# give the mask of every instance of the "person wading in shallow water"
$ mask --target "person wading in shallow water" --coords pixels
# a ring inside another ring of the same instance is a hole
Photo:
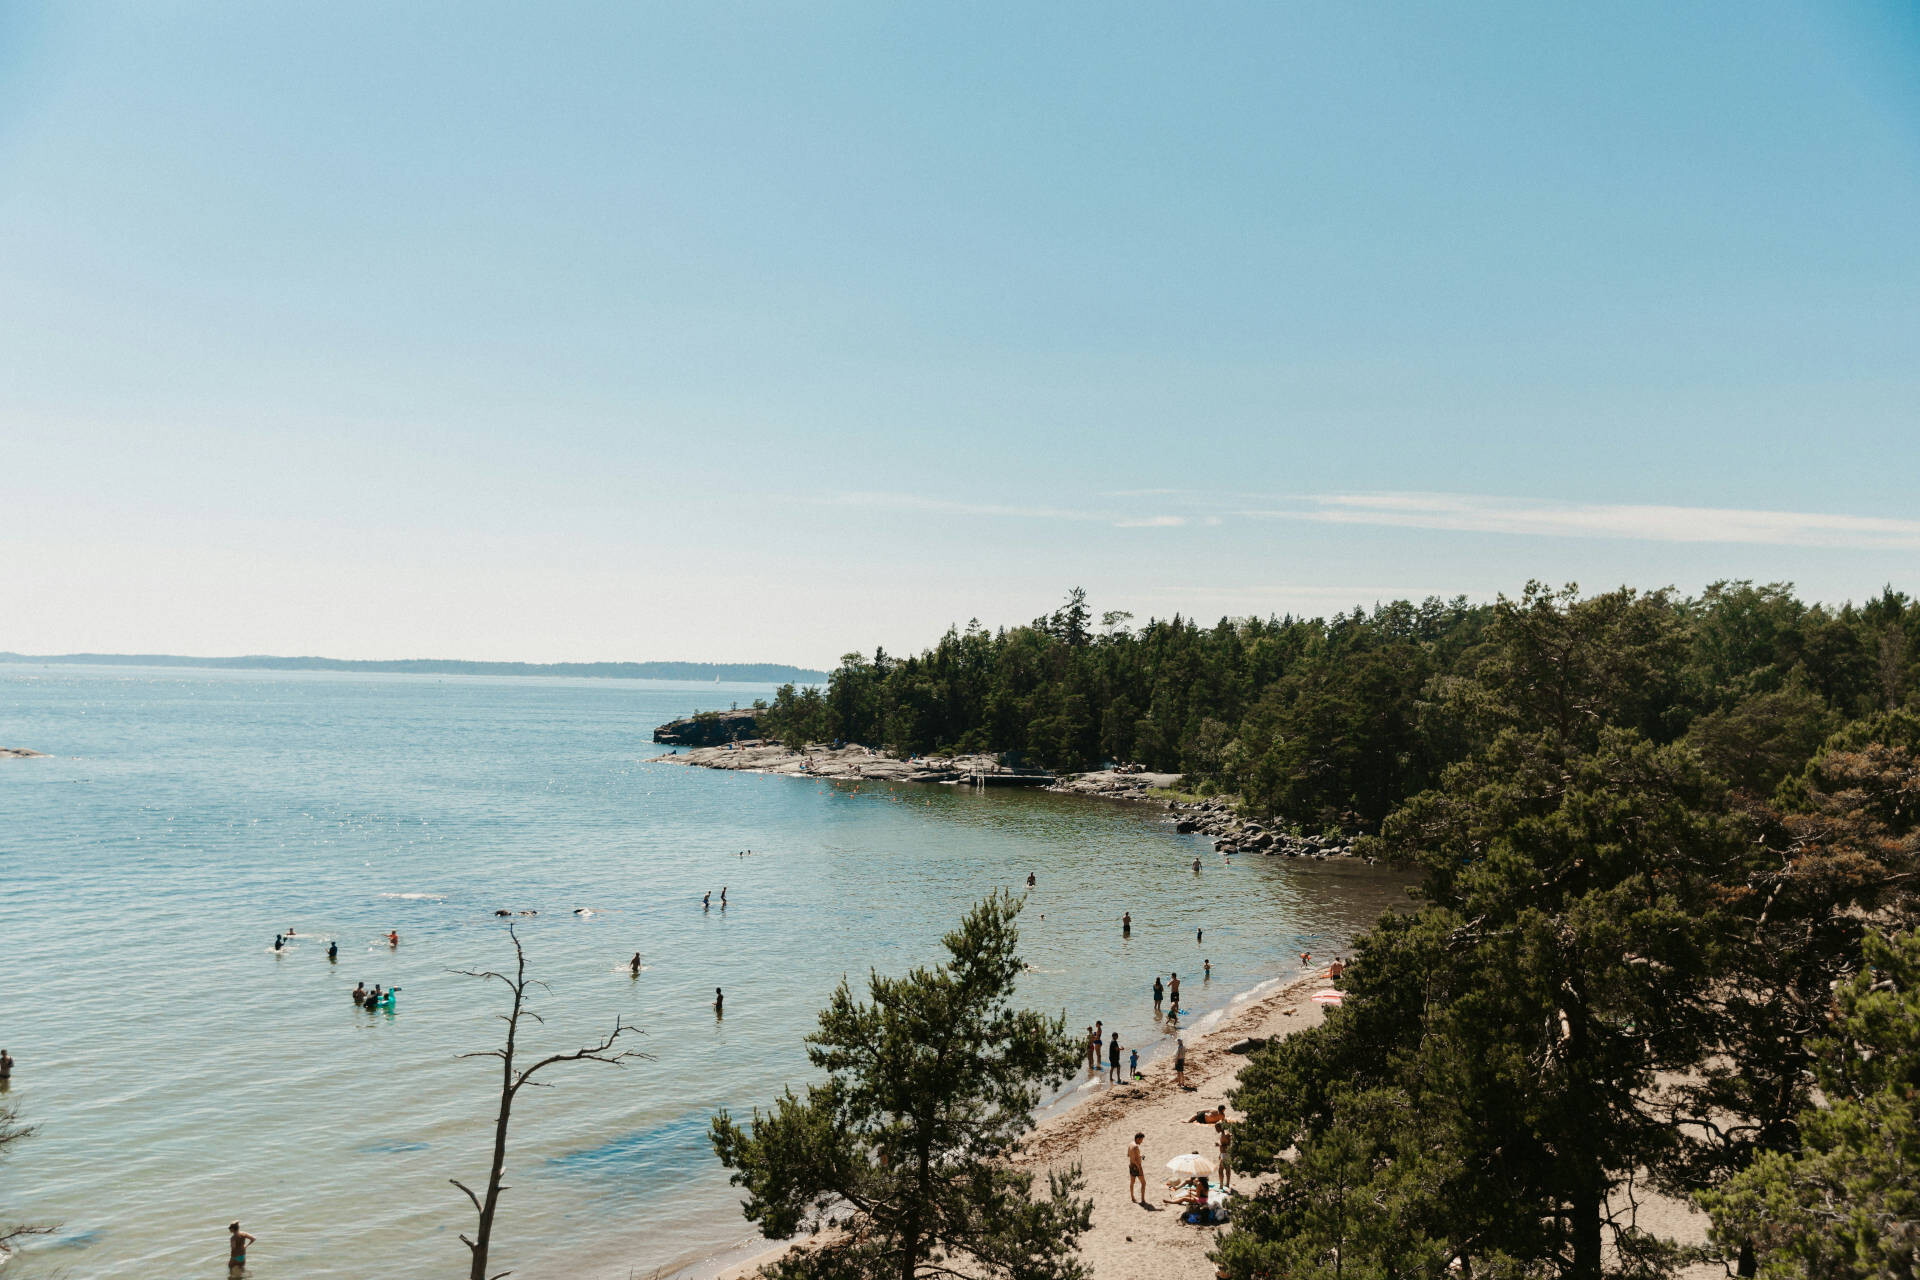
[[[723,1015],[724,994],[721,988],[716,986],[716,995],[713,1007],[717,1018]]]
[[[229,1274],[236,1275],[242,1272],[246,1264],[247,1247],[258,1238],[241,1230],[240,1223],[236,1221],[230,1224],[229,1259]]]

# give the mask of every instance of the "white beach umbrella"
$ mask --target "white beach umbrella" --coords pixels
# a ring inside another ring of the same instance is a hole
[[[1212,1176],[1216,1171],[1216,1166],[1213,1160],[1196,1152],[1177,1156],[1168,1162],[1166,1167],[1169,1171],[1186,1176]]]
[[[1343,993],[1337,989],[1327,988],[1314,993],[1310,998],[1315,1002],[1328,1005],[1340,1005],[1343,1000]]]

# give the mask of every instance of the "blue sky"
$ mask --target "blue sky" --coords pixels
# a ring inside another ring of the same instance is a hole
[[[0,648],[551,659],[694,658],[827,662],[851,646],[918,647],[952,620],[1022,621],[1081,583],[1098,607],[1157,613],[1319,612],[1401,595],[1514,592],[1529,578],[1694,589],[1722,576],[1788,581],[1832,601],[1920,581],[1920,9],[1846,4],[1054,6],[694,5],[7,5],[0,29]]]

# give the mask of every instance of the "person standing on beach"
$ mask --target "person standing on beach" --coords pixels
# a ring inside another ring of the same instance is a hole
[[[1224,1119],[1215,1124],[1218,1152],[1218,1172],[1219,1184],[1222,1189],[1231,1188],[1232,1156],[1231,1152],[1233,1139]]]
[[[1174,1065],[1175,1083],[1184,1088],[1186,1084],[1184,1077],[1186,1058],[1186,1049],[1183,1039],[1177,1039]]]
[[[1337,956],[1334,961],[1329,965],[1327,973],[1329,980],[1337,983],[1343,972],[1344,967],[1343,961]]]
[[[1089,1043],[1089,1067],[1093,1072],[1098,1073],[1100,1069],[1104,1036],[1103,1022],[1097,1019]]]
[[[236,1221],[230,1224],[229,1257],[228,1263],[230,1275],[239,1275],[245,1267],[247,1247],[256,1241],[257,1237],[241,1230],[240,1223]]]
[[[1134,1183],[1138,1182],[1140,1187],[1137,1203],[1146,1205],[1148,1193],[1142,1145],[1145,1133],[1135,1133],[1132,1144],[1127,1148],[1127,1155],[1129,1174],[1129,1202],[1135,1202]]]
[[[1121,1055],[1122,1051],[1117,1032],[1112,1033],[1108,1049],[1109,1072],[1108,1076],[1110,1083],[1119,1083],[1121,1079],[1120,1073]]]
[[[1128,1080],[1137,1080],[1139,1076],[1138,1064],[1139,1058],[1138,1049],[1134,1048],[1130,1052]]]

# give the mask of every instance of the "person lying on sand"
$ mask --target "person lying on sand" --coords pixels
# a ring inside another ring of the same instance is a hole
[[[1216,1125],[1225,1119],[1224,1107],[1199,1110],[1188,1122],[1210,1125]]]

